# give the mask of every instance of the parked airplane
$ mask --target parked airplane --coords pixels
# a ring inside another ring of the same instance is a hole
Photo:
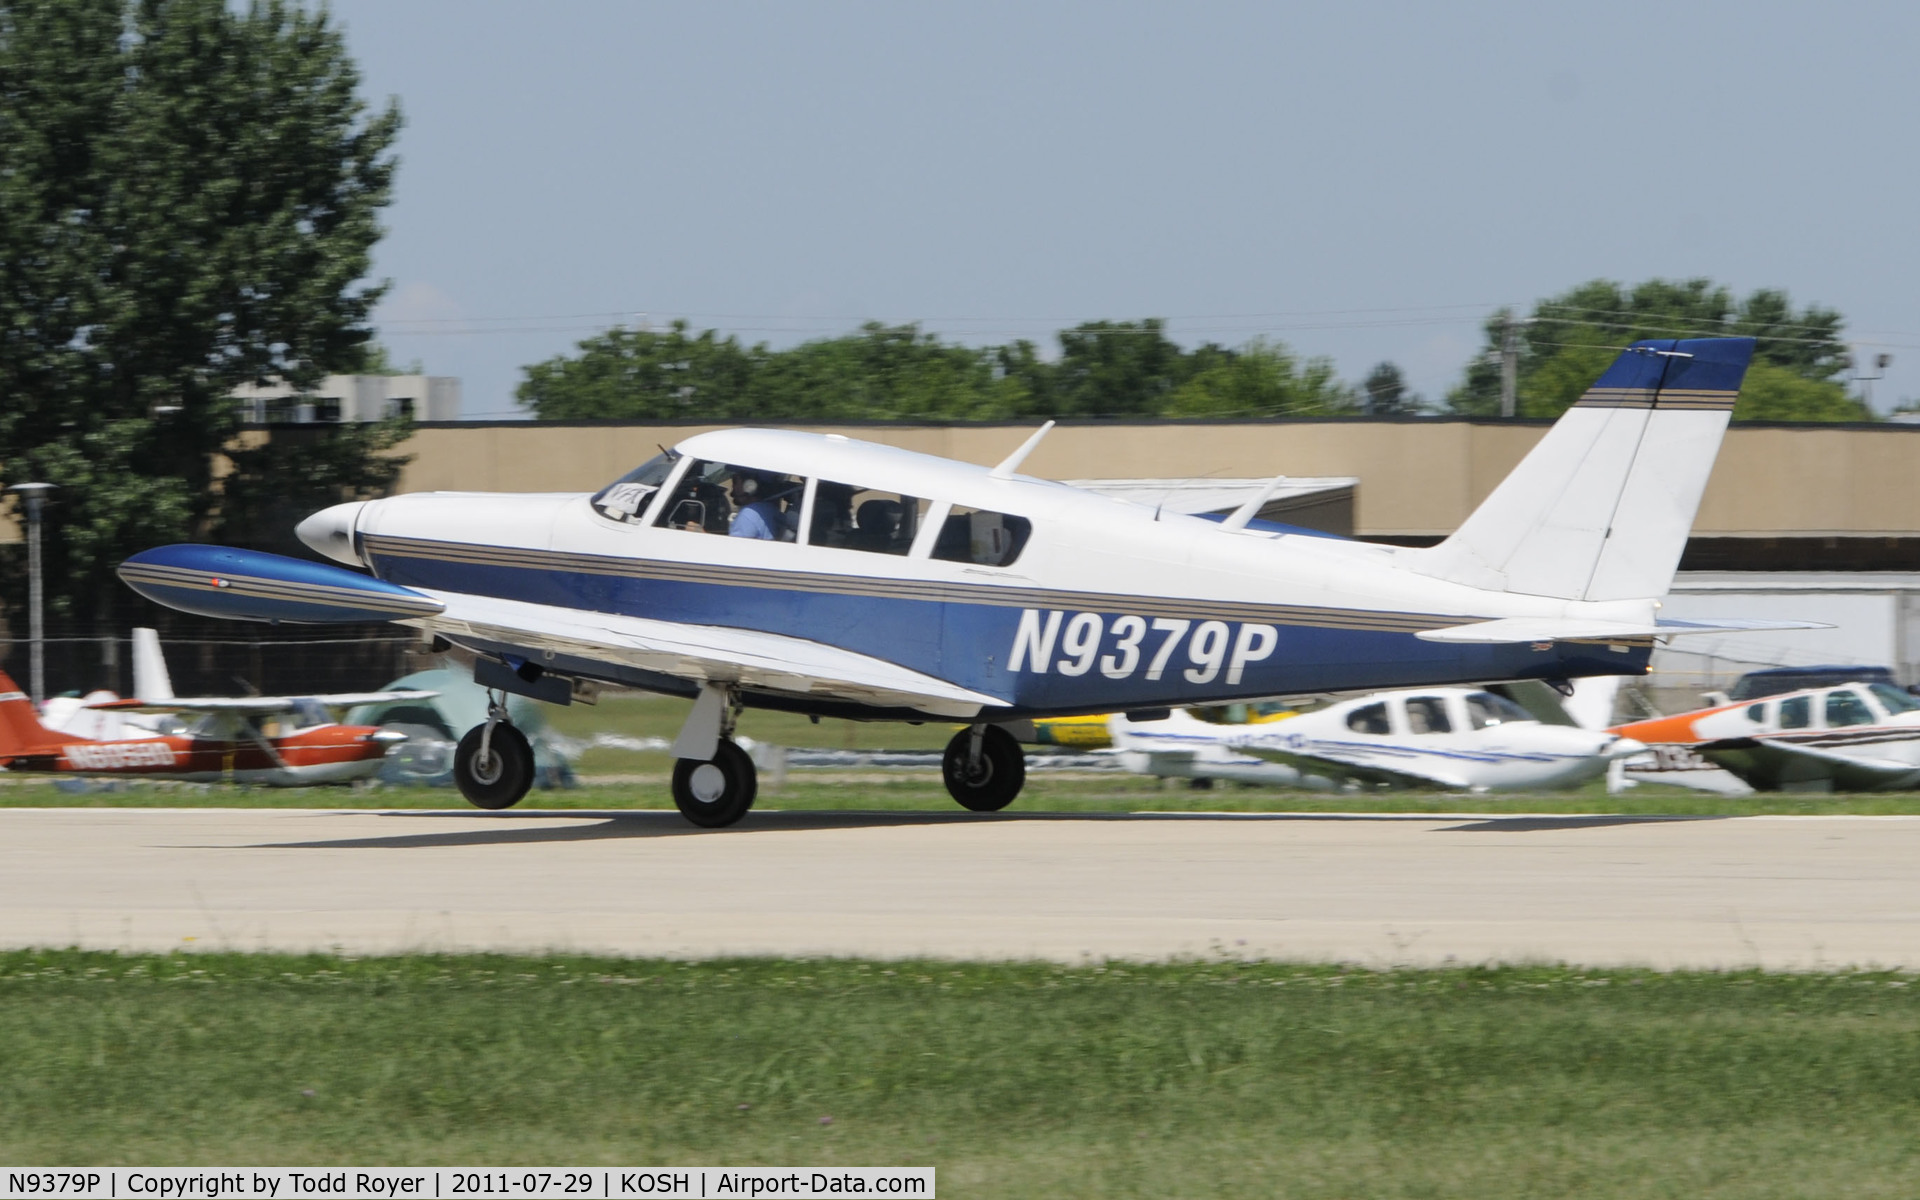
[[[1110,723],[1114,740],[1128,768],[1150,774],[1325,789],[1351,782],[1369,785],[1484,791],[1568,788],[1605,774],[1610,761],[1643,752],[1644,745],[1612,733],[1542,722],[1508,698],[1477,688],[1425,688],[1372,694],[1283,719],[1247,725],[1215,725],[1178,711],[1158,721],[1135,721],[1117,714]]]
[[[1615,731],[1650,745],[1661,774],[1642,777],[1683,782],[1690,768],[1716,764],[1757,790],[1870,792],[1920,787],[1920,700],[1884,681],[1810,689],[1617,726]]]
[[[697,825],[730,825],[747,813],[756,792],[752,761],[729,737],[742,705],[865,719],[968,721],[945,751],[946,787],[962,806],[988,812],[1008,805],[1025,781],[1019,735],[1032,717],[1166,708],[1285,694],[1644,672],[1658,635],[1792,627],[1784,622],[1676,622],[1658,615],[1752,351],[1751,338],[1640,342],[1623,354],[1450,538],[1431,549],[1373,545],[1257,524],[1258,496],[1221,521],[1179,516],[1015,473],[1047,426],[991,470],[828,434],[739,429],[697,434],[592,495],[416,494],[338,505],[306,518],[297,532],[316,551],[370,571],[195,544],[147,550],[123,563],[120,576],[144,596],[191,613],[263,621],[396,621],[483,655],[475,676],[486,686],[565,704],[607,682],[693,698],[692,711],[673,747],[675,804]],[[468,800],[487,808],[517,803],[532,778],[530,750],[497,703],[457,748],[456,776]]]
[[[335,694],[316,697],[271,697],[168,699],[153,704],[140,699],[98,701],[90,709],[108,713],[201,713],[199,720],[158,732],[142,729],[124,737],[92,738],[45,726],[15,682],[0,672],[0,766],[14,772],[151,777],[197,782],[231,781],[284,787],[348,782],[376,775],[389,749],[406,736],[370,726],[340,725],[326,707],[387,699],[432,697],[435,692]],[[157,690],[168,691],[162,664]]]

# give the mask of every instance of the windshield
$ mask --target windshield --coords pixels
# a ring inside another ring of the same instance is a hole
[[[592,506],[604,517],[630,524],[644,524],[652,500],[680,457],[675,451],[664,451],[609,485],[591,499]]]
[[[1888,684],[1875,682],[1867,685],[1873,695],[1887,712],[1891,714],[1920,710],[1920,702],[1907,692]]]

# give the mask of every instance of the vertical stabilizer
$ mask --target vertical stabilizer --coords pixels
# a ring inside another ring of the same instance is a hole
[[[133,695],[140,700],[151,703],[173,700],[175,696],[156,630],[137,626],[133,631]]]
[[[9,676],[0,671],[0,763],[14,755],[37,750],[42,751],[60,742],[60,736],[46,729],[40,722],[30,699]]]
[[[1445,543],[1407,556],[1408,565],[1426,575],[1491,590],[1587,601],[1657,598],[1668,592],[1755,344],[1748,338],[1642,341],[1627,349]]]

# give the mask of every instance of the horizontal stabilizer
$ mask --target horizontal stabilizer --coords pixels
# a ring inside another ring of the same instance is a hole
[[[1435,643],[1510,644],[1556,641],[1608,641],[1695,634],[1750,632],[1826,628],[1833,626],[1816,622],[1733,619],[1707,622],[1666,620],[1648,623],[1549,617],[1514,617],[1417,632],[1415,637]]]

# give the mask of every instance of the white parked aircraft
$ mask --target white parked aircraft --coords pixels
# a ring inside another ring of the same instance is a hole
[[[1611,761],[1645,751],[1643,744],[1609,732],[1543,723],[1509,699],[1479,688],[1419,688],[1369,695],[1296,716],[1250,725],[1214,725],[1177,712],[1164,721],[1136,722],[1117,715],[1109,728],[1128,768],[1159,775],[1216,778],[1323,789],[1345,783],[1482,792],[1568,788],[1604,775]]]
[[[1662,782],[1688,783],[1688,775],[1711,763],[1753,788],[1763,790],[1850,792],[1908,790],[1920,785],[1920,700],[1883,681],[1808,689],[1623,725],[1616,731],[1640,739],[1653,748],[1658,773],[1644,776]]]
[[[1752,339],[1648,340],[1626,351],[1448,540],[1430,549],[1373,545],[1253,522],[1259,497],[1223,520],[1178,516],[1016,473],[1045,428],[992,469],[823,434],[738,429],[696,435],[592,495],[414,494],[335,506],[307,518],[297,532],[315,550],[371,572],[213,546],[168,546],[130,557],[119,574],[142,595],[186,611],[255,621],[396,621],[477,653],[482,685],[564,703],[611,683],[690,697],[693,709],[675,744],[674,801],[698,825],[735,823],[755,797],[753,764],[729,737],[742,705],[865,719],[968,721],[946,750],[946,786],[964,807],[997,811],[1017,796],[1025,776],[1018,735],[1031,717],[1158,709],[1286,694],[1645,672],[1655,636],[1788,626],[1775,622],[1673,622],[1658,615],[1752,351]],[[517,803],[533,775],[528,746],[498,707],[456,750],[456,776],[466,797],[485,808]]]

